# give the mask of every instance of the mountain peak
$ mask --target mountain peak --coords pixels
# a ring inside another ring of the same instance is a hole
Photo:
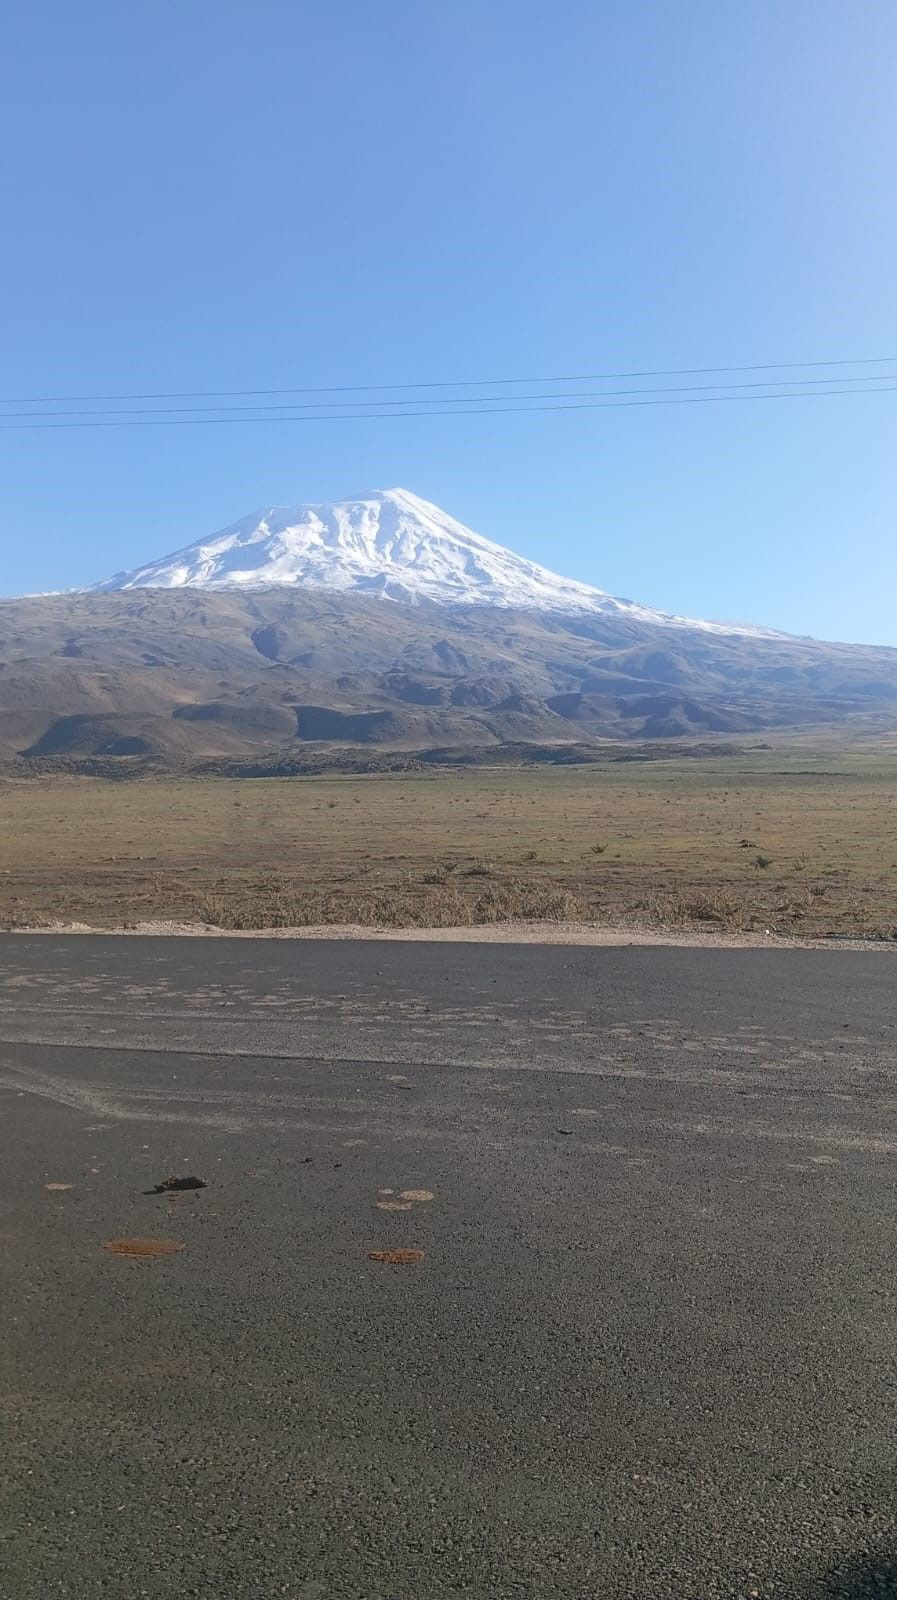
[[[478,605],[546,612],[608,613],[669,626],[692,626],[720,632],[754,632],[758,630],[685,622],[561,576],[483,537],[412,491],[399,487],[369,491],[352,498],[331,502],[269,507],[159,560],[91,586],[97,591],[191,587],[247,590],[285,586],[356,592],[409,603],[426,602],[444,606]]]
[[[288,585],[377,593],[389,598],[449,605],[484,604],[554,610],[592,610],[609,599],[602,592],[560,576],[518,556],[469,529],[430,502],[403,487],[370,490],[347,500],[270,507],[246,517],[210,537],[133,571],[120,573],[95,588],[105,590],[157,587],[255,588]]]

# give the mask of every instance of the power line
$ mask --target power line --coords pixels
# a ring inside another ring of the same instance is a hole
[[[41,431],[92,428],[137,427],[214,426],[244,424],[329,422],[334,421],[399,420],[418,417],[464,416],[471,417],[502,414],[531,415],[550,412],[683,405],[692,405],[773,400],[820,398],[849,395],[878,395],[897,391],[897,383],[875,388],[808,389],[758,394],[718,394],[684,395],[674,398],[591,401],[581,402],[574,400],[548,405],[486,405],[479,411],[452,409],[429,410],[332,412],[297,415],[259,415],[183,417],[166,416],[157,420],[140,417],[108,417],[102,420],[10,422],[0,422],[0,431]]]
[[[113,394],[19,396],[0,400],[0,404],[56,404],[166,399],[258,397],[297,394],[321,395],[330,394],[403,392],[431,389],[502,387],[525,383],[558,383],[619,381],[649,378],[722,375],[759,372],[811,370],[826,367],[871,366],[897,363],[897,355],[869,358],[857,358],[707,367],[682,369],[666,369],[540,376],[505,377],[470,380],[446,380],[406,383],[242,389],[207,391],[200,390]]]
[[[703,393],[760,389],[768,390],[785,389],[799,383],[801,387],[830,385],[838,382],[856,384],[884,383],[897,377],[897,373],[886,373],[813,379],[653,388],[631,388],[619,390],[577,391],[570,393],[544,392],[514,396],[514,401],[531,402],[546,400],[593,399],[625,396]],[[336,410],[342,405],[357,409],[408,407],[410,401],[396,400],[295,404],[252,406],[212,406],[143,408],[111,411],[18,411],[0,412],[0,421],[10,418],[83,417],[137,417],[183,413],[262,412]],[[450,396],[452,405],[479,406],[500,401],[501,395]],[[441,400],[419,401],[420,405],[435,406],[445,403]]]

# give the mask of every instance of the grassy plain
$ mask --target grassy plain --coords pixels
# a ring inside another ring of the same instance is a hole
[[[605,762],[587,766],[441,770],[421,773],[252,780],[171,776],[119,782],[72,776],[0,779],[0,922],[4,927],[76,921],[104,928],[160,918],[246,928],[353,922],[421,927],[536,919],[775,930],[800,935],[897,936],[897,749],[873,747],[846,751],[762,749],[744,754]]]

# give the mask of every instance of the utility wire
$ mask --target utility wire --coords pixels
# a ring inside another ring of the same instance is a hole
[[[389,392],[478,387],[503,387],[526,383],[567,383],[589,381],[611,381],[649,378],[722,375],[756,372],[793,371],[830,367],[871,366],[897,363],[897,355],[870,358],[859,358],[676,369],[641,370],[625,372],[570,374],[552,377],[532,376],[388,384],[244,389],[205,391],[200,390],[145,393],[23,396],[0,399],[0,404],[61,404],[87,402],[120,402],[133,400],[255,397],[298,394],[310,395]]]
[[[463,411],[459,409],[333,412],[298,415],[263,415],[182,417],[166,416],[157,420],[144,417],[108,417],[104,420],[0,422],[0,431],[38,431],[93,428],[137,427],[212,426],[234,424],[301,423],[325,421],[396,420],[418,417],[462,416],[473,417],[500,414],[522,415],[575,410],[620,409],[651,406],[692,405],[789,399],[803,399],[850,395],[878,395],[897,391],[897,383],[874,388],[805,389],[771,393],[706,394],[652,399],[585,401],[572,400],[550,405],[485,405],[480,411]]]
[[[773,390],[799,387],[830,385],[838,382],[856,384],[882,383],[897,378],[897,373],[886,373],[811,379],[655,388],[630,388],[618,390],[578,391],[567,393],[544,392],[512,396],[515,402],[609,398],[623,396],[705,393],[721,391]],[[337,410],[342,406],[359,409],[407,407],[411,402],[406,400],[320,402],[266,405],[171,407],[83,411],[16,411],[0,412],[0,422],[6,418],[82,417],[136,417],[187,413],[227,413]],[[502,395],[450,396],[452,405],[478,406],[500,402]],[[445,398],[415,401],[419,405],[436,406],[445,403]]]

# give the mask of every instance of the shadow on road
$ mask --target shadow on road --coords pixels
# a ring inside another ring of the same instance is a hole
[[[848,1563],[827,1577],[820,1592],[820,1600],[882,1600],[886,1597],[897,1597],[897,1556],[892,1549],[870,1552],[866,1555]]]

